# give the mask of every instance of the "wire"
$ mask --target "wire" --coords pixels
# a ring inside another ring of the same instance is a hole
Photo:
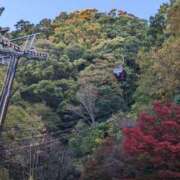
[[[27,148],[28,148],[32,147],[30,148],[37,147],[43,145],[44,146],[48,144],[50,144],[54,142],[59,142],[61,138],[55,138],[54,140],[40,143],[35,143],[28,145],[21,146],[17,148],[8,148],[2,149],[3,151],[9,153],[7,152],[16,151],[15,153],[17,153],[18,150],[23,150]]]
[[[44,138],[48,136],[54,136],[59,134],[62,135],[66,134],[66,132],[68,132],[73,129],[68,130],[70,129],[66,130],[63,130],[65,131],[59,130],[57,131],[52,133],[40,135],[34,136],[28,136],[14,140],[14,142],[17,142],[27,140],[33,140],[34,138],[38,139],[36,138],[43,138],[44,136]],[[2,143],[3,144],[5,143],[1,142],[0,145]],[[11,140],[10,142],[12,142]]]
[[[29,132],[30,131],[30,132],[35,132],[35,131],[40,133],[43,130],[44,127],[43,127],[40,129],[40,128],[37,129],[37,128],[28,128],[26,129],[25,127],[24,129],[16,129],[16,127],[11,127],[11,128],[5,129],[3,130],[3,133],[11,133],[11,131],[19,131],[19,132],[26,132],[27,131]],[[57,130],[57,131],[60,131],[60,130]],[[63,130],[66,131],[66,130]],[[34,131],[34,130],[36,130]],[[48,130],[47,131],[48,131]],[[62,131],[62,130],[61,130]],[[9,131],[9,132],[8,132]]]
[[[48,147],[52,147],[50,146],[57,144],[55,143],[60,143],[59,140],[53,140],[55,141],[50,141],[45,143],[41,143],[41,144],[28,146],[29,148],[30,146],[32,150],[32,147],[38,147],[39,145],[43,144],[43,148],[46,147],[47,148]],[[4,162],[12,162],[12,160],[16,160],[15,159],[9,158],[3,161]],[[11,150],[18,150],[21,149],[19,150],[23,149],[22,150],[26,147],[21,148],[23,147],[19,148],[15,148]],[[5,150],[9,152],[11,151],[7,150]]]

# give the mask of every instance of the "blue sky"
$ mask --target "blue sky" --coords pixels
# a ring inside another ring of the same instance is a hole
[[[70,11],[83,9],[90,8],[95,8],[102,11],[107,11],[114,8],[119,9],[125,10],[136,15],[136,16],[147,19],[152,15],[156,13],[160,5],[164,2],[168,2],[168,0],[0,0],[0,6],[4,6],[6,9],[1,18],[0,19],[0,26],[9,26],[12,28],[14,24],[16,24],[17,21],[21,19],[28,20],[34,23],[36,23],[42,19],[45,18],[53,18],[58,15],[61,11]]]

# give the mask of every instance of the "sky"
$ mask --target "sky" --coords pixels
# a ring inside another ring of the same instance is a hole
[[[114,8],[124,10],[136,15],[137,16],[141,18],[148,19],[148,18],[156,13],[162,3],[167,2],[169,1],[167,0],[0,0],[0,6],[4,6],[5,10],[3,14],[0,18],[0,26],[9,26],[12,30],[17,21],[21,19],[28,20],[32,22],[33,23],[38,23],[41,19],[46,18],[53,18],[63,11],[71,12],[75,10],[79,10],[89,8],[95,8],[101,11],[106,11],[106,12]]]

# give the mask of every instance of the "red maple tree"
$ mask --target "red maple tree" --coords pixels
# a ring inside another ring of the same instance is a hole
[[[171,103],[167,104],[161,104],[160,102],[156,102],[153,107],[153,111],[151,114],[145,113],[141,113],[137,122],[136,126],[129,128],[123,128],[124,135],[123,148],[126,154],[130,156],[135,156],[137,161],[136,163],[144,170],[144,174],[147,171],[152,174],[154,173],[160,177],[171,178],[180,178],[180,106]]]

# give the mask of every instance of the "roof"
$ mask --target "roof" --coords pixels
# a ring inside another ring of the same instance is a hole
[[[124,71],[122,70],[124,70],[122,65],[119,65],[113,69],[113,73],[117,75],[118,75]]]

